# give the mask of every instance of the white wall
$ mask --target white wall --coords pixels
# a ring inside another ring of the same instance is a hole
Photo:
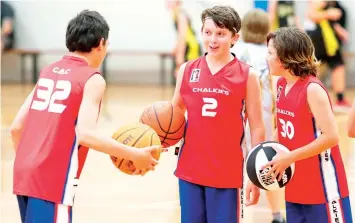
[[[124,0],[110,1],[106,0],[88,1],[49,0],[43,1],[17,1],[11,2],[16,11],[17,17],[17,28],[18,46],[24,48],[33,48],[44,49],[63,48],[65,43],[65,29],[68,21],[83,9],[89,9],[96,10],[104,16],[110,25],[110,49],[117,49],[162,50],[170,50],[174,42],[175,33],[170,15],[165,6],[165,0]],[[204,7],[212,6],[214,2],[226,4],[232,3],[242,15],[248,8],[244,4],[239,6],[234,0],[224,0],[206,1],[199,2],[191,1],[186,1],[184,6],[189,13],[193,18],[195,28],[200,29],[200,14]]]
[[[109,49],[114,50],[124,49],[133,50],[147,50],[170,51],[173,47],[175,40],[175,30],[169,13],[166,8],[165,0],[98,0],[94,1],[90,0],[33,0],[31,1],[24,0],[20,1],[10,1],[16,12],[16,28],[17,46],[22,48],[47,50],[45,49],[61,49],[65,50],[65,36],[66,26],[69,20],[82,10],[87,9],[96,10],[104,16],[110,25],[110,42]],[[148,75],[144,76],[130,77],[115,74],[111,75],[110,81],[137,81],[148,82],[153,78],[153,83],[159,78],[157,72],[159,68],[159,61],[157,57],[138,56],[114,56],[108,62],[108,69],[112,71],[125,70],[133,71],[150,72],[155,76]],[[183,2],[186,10],[192,18],[193,26],[198,34],[201,26],[200,15],[204,8],[213,6],[215,4],[227,4],[233,6],[239,13],[241,17],[253,6],[253,1],[249,0],[187,0]],[[354,8],[354,2],[348,1],[343,1],[349,12],[349,29],[355,34],[355,25],[350,23],[355,17],[351,12],[350,7]],[[40,57],[40,67],[46,65],[54,60],[58,59],[60,55],[52,56],[45,55]],[[351,51],[355,51],[355,44],[353,40],[348,47]],[[297,2],[298,9],[304,9],[304,2]]]
[[[96,10],[102,14],[108,22],[110,27],[110,42],[109,49],[115,50],[119,49],[138,50],[145,50],[170,51],[173,47],[175,40],[175,32],[172,20],[166,7],[165,0],[111,0],[89,1],[47,0],[45,1],[14,1],[9,3],[15,8],[16,14],[17,46],[21,48],[38,49],[44,50],[49,49],[65,49],[65,34],[67,22],[80,11],[84,9],[89,9]],[[137,66],[137,60],[131,57],[126,58],[120,57],[114,62],[109,62],[110,68],[131,69],[136,70],[145,69],[157,69],[159,65],[156,58],[140,57],[138,62],[141,66]],[[207,1],[200,1],[202,2],[186,1],[184,6],[192,18],[195,29],[198,32],[200,28],[200,14],[204,7],[212,6],[213,2],[232,3],[236,6],[236,1],[227,0]],[[50,61],[49,57],[41,57],[41,63],[45,64]],[[238,11],[246,11],[245,4],[238,7]]]

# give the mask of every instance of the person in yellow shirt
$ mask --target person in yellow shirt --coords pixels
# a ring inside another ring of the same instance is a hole
[[[271,26],[272,31],[276,30],[277,28],[284,27],[297,27],[301,29],[302,29],[302,27],[299,18],[296,13],[295,6],[295,2],[290,0],[282,1],[283,0],[280,0],[276,1],[270,1],[268,7],[269,18]]]
[[[344,61],[342,55],[342,42],[347,42],[349,34],[345,29],[345,11],[337,1],[326,1],[314,0],[310,1],[308,15],[308,24],[306,28],[306,32],[311,38],[316,49],[315,53],[317,59],[328,65],[332,72],[332,87],[336,94],[336,101],[334,104],[334,111],[339,112],[349,112],[351,105],[344,97],[345,87],[345,70]]]
[[[184,63],[189,60],[197,59],[201,56],[202,52],[201,47],[196,34],[192,26],[191,20],[186,12],[182,8],[182,1],[178,0],[167,0],[167,4],[168,8],[171,12],[177,34],[177,40],[173,54],[174,54],[174,65],[176,70]]]

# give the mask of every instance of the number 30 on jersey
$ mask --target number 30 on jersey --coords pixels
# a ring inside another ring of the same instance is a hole
[[[283,119],[279,118],[279,120],[281,124],[282,129],[279,130],[282,137],[286,138],[286,137],[291,140],[294,136],[295,133],[294,126],[290,121],[285,122]]]
[[[37,89],[34,93],[39,100],[34,100],[30,109],[42,111],[48,109],[48,112],[57,113],[62,113],[67,106],[62,104],[61,105],[61,101],[66,99],[69,97],[71,90],[71,82],[64,80],[59,80],[55,83],[52,79],[42,78],[38,80],[37,86],[46,89]]]

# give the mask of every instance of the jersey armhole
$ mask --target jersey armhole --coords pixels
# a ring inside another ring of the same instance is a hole
[[[103,75],[98,71],[95,71],[93,72],[89,75],[87,76],[85,81],[84,82],[84,86],[88,80],[92,77],[97,74],[101,76]]]
[[[91,71],[89,75],[86,75],[83,81],[81,82],[82,84],[81,88],[84,89],[87,82],[90,78],[96,74],[99,74],[101,76],[103,75],[98,71]]]
[[[328,100],[330,104],[332,110],[333,112],[333,106],[329,95],[326,88],[321,84],[317,82],[313,81],[310,81],[307,85],[306,87],[305,96],[307,103],[308,109],[310,113],[310,115],[311,113],[313,118],[313,114],[311,110],[310,106],[308,102],[308,89],[309,85],[313,83],[319,85],[325,92],[327,94]]]
[[[191,65],[191,61],[187,61],[186,64],[185,68],[184,69],[181,81],[180,89],[179,90],[179,91],[181,95],[181,91],[183,87],[185,81],[186,75],[187,70],[189,69]]]

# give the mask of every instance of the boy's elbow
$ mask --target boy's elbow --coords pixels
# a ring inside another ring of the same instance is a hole
[[[329,138],[329,144],[331,144],[330,147],[336,146],[339,142],[339,135],[336,133],[332,133],[330,137]]]
[[[21,132],[21,127],[17,125],[13,125],[15,124],[11,125],[10,129],[10,133],[12,137],[16,136],[17,135]]]
[[[355,128],[348,128],[348,137],[355,138]]]
[[[85,130],[82,128],[78,128],[77,127],[76,132],[77,141],[79,145],[88,146],[90,139],[90,131],[86,130]]]

